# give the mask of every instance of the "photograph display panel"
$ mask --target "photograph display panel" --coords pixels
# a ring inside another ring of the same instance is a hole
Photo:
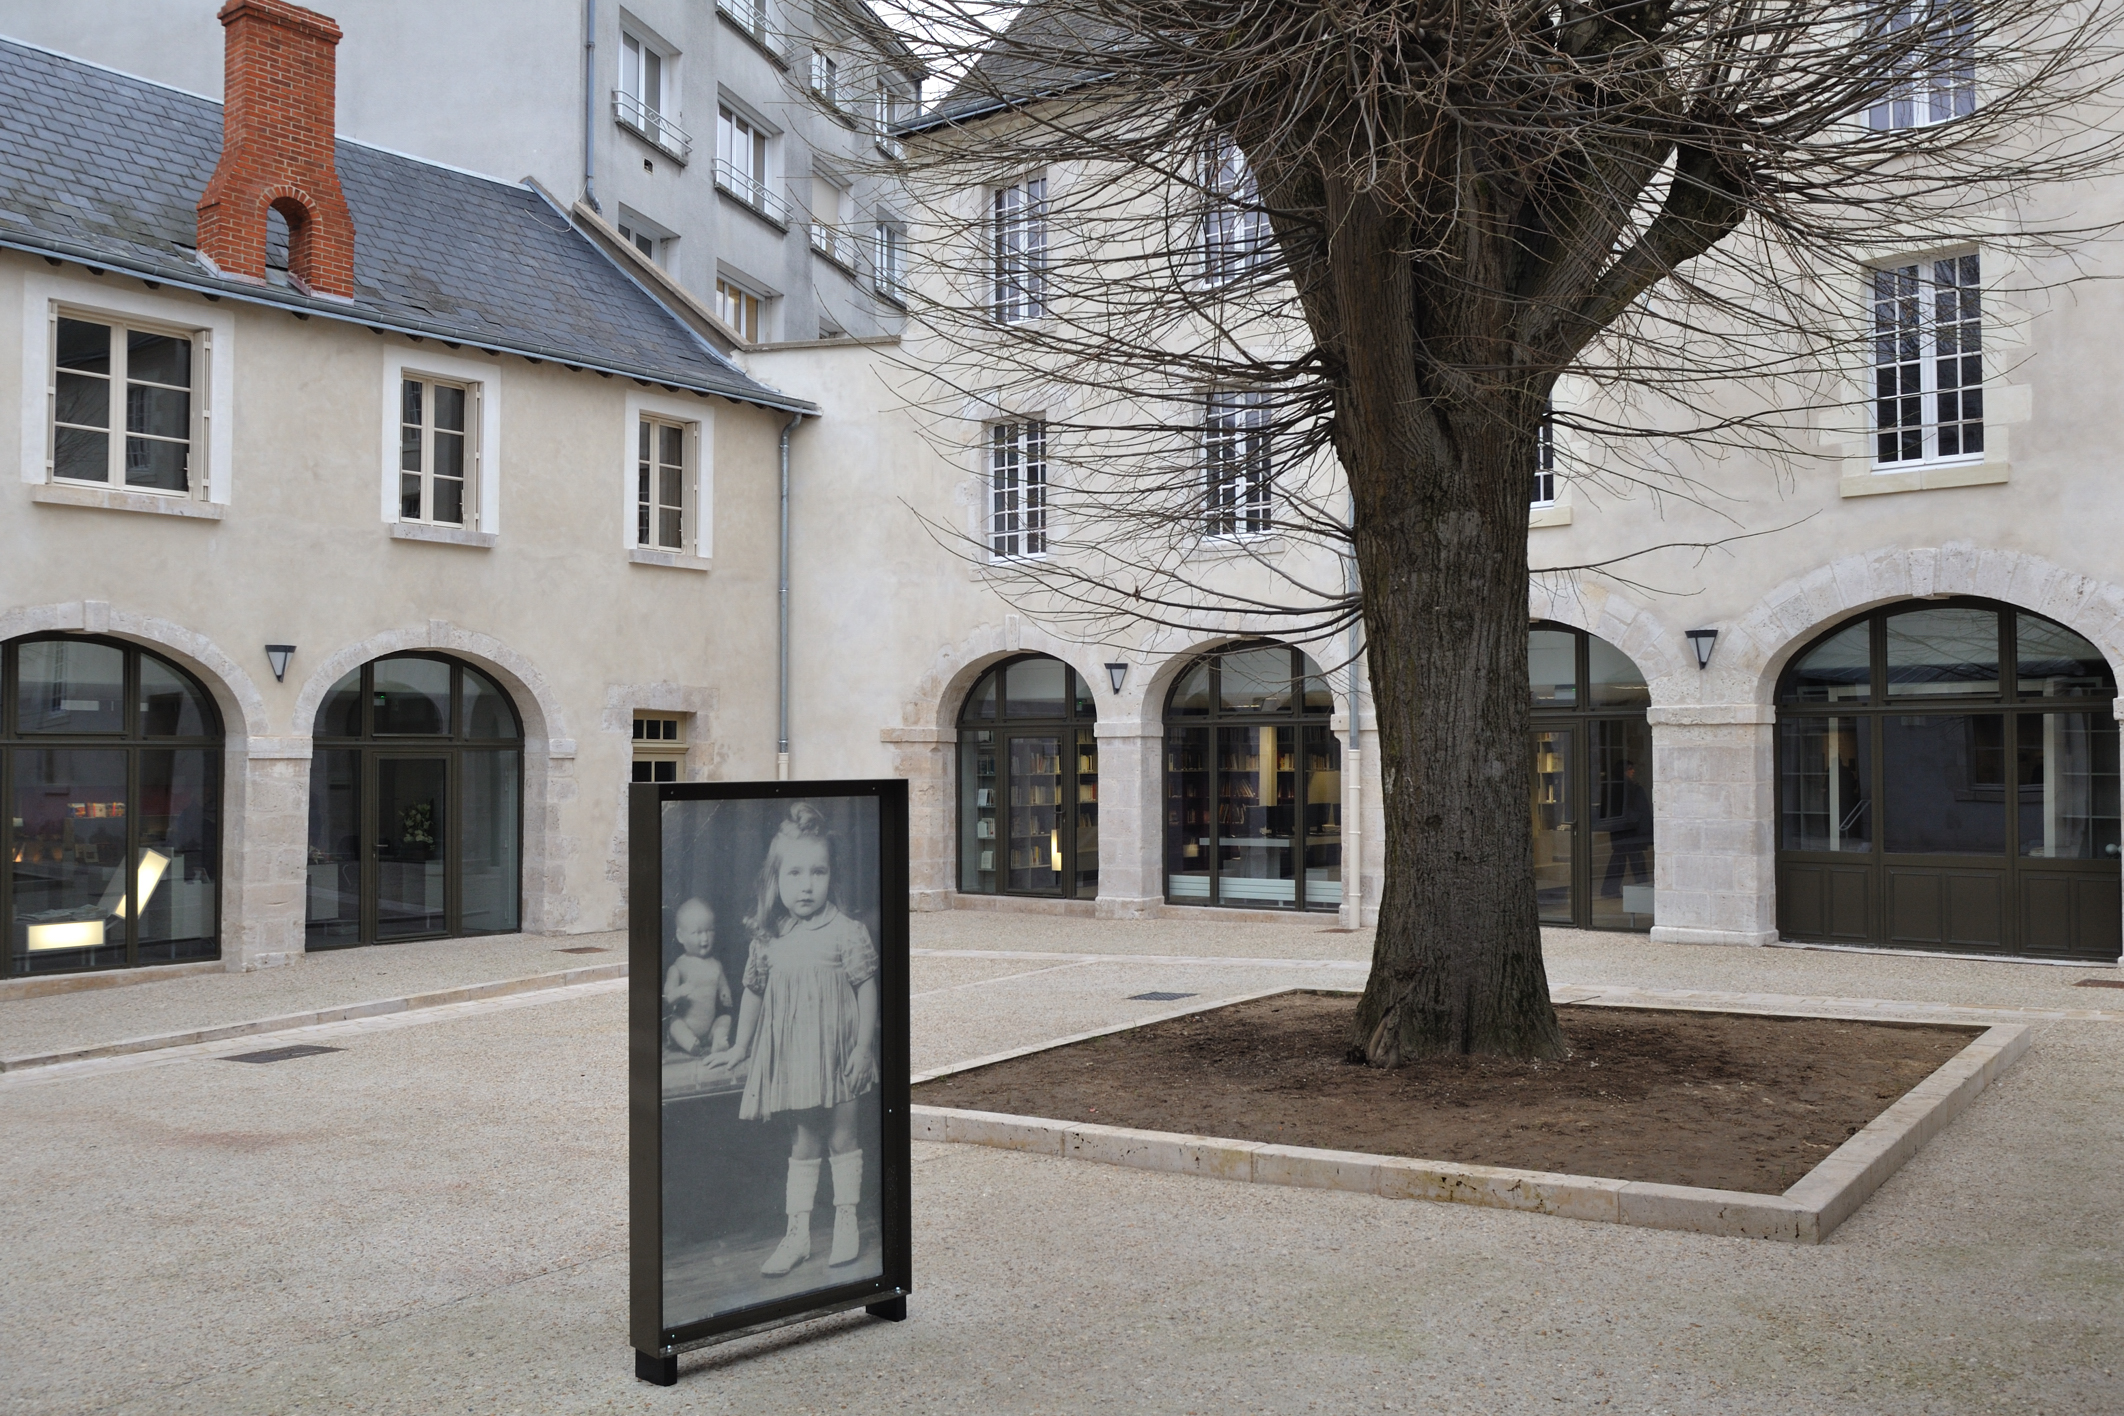
[[[636,1306],[654,1297],[657,1347],[669,1347],[905,1287],[906,1124],[904,783],[655,785],[636,786],[636,822],[644,825],[642,793],[654,808],[655,889],[654,942],[639,913],[633,927],[633,999]],[[645,1138],[644,1078],[653,1078],[654,1134]],[[651,1206],[656,1212],[654,1251],[640,1229]],[[644,1139],[654,1142],[653,1174],[645,1170]],[[637,1311],[636,1346],[648,1335]]]

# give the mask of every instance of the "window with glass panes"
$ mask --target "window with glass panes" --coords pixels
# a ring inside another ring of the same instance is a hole
[[[1545,404],[1538,426],[1536,460],[1531,505],[1539,507],[1553,505],[1556,499],[1555,450],[1553,419],[1550,408]]]
[[[1329,723],[1335,707],[1329,687],[1316,662],[1293,646],[1270,642],[1239,645],[1204,656],[1184,670],[1168,697],[1166,713],[1166,897],[1171,903],[1313,910],[1333,910],[1341,904],[1341,746]]]
[[[456,526],[465,525],[470,507],[468,472],[470,465],[468,406],[475,401],[472,391],[461,385],[410,377],[402,379],[400,426],[400,519],[407,521]]]
[[[148,492],[186,493],[192,490],[190,472],[195,434],[194,345],[198,335],[130,326],[119,322],[61,315],[56,321],[52,403],[51,477]]]
[[[880,221],[874,228],[873,245],[873,260],[875,285],[878,292],[896,300],[904,296],[904,233],[896,223]]]
[[[1975,52],[1974,7],[1969,0],[1915,0],[1909,3],[1890,2],[1875,12],[1876,35],[1889,44],[1905,51],[1893,67],[1898,77],[1884,97],[1867,109],[1868,126],[1875,130],[1907,129],[1946,122],[1975,112]]]
[[[640,419],[637,452],[636,521],[637,545],[670,550],[684,550],[687,428],[682,424],[646,416]]]
[[[1046,423],[1031,420],[993,425],[990,429],[989,464],[990,502],[989,534],[992,560],[1005,560],[1044,556],[1047,551],[1047,490]]]
[[[1214,284],[1235,280],[1264,266],[1273,247],[1266,213],[1259,209],[1257,185],[1242,152],[1229,137],[1221,134],[1211,141],[1204,158],[1204,183],[1209,201],[1202,222],[1202,255],[1204,278]]]
[[[715,309],[719,317],[748,342],[759,340],[761,298],[726,279],[720,278],[715,283]]]
[[[683,761],[687,750],[682,716],[676,714],[652,712],[636,712],[633,724],[632,780],[636,782],[675,782],[679,780]]]
[[[1258,391],[1214,392],[1208,398],[1205,431],[1206,484],[1205,489],[1206,533],[1213,537],[1233,537],[1266,534],[1273,529],[1273,468],[1270,450],[1270,407],[1266,395]]]
[[[1095,899],[1098,892],[1098,754],[1092,686],[1067,665],[1049,656],[1027,655],[1002,662],[984,673],[968,695],[959,718],[960,788],[959,837],[960,890],[970,894],[1013,894]]]
[[[1046,314],[1047,230],[1048,209],[1047,182],[1044,177],[1028,177],[1019,183],[996,189],[992,194],[991,236],[993,269],[992,314],[999,323],[1038,318]]]
[[[1875,463],[1880,466],[1979,456],[1984,452],[1983,370],[1979,255],[1972,253],[1870,271],[1875,349]]]

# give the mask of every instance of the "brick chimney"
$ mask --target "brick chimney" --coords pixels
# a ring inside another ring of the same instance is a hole
[[[224,146],[216,168],[198,204],[198,251],[225,274],[262,281],[266,278],[267,211],[279,210],[288,224],[291,281],[307,293],[350,298],[353,294],[354,227],[335,170],[335,48],[343,34],[333,19],[280,0],[229,0],[218,16],[225,29]]]

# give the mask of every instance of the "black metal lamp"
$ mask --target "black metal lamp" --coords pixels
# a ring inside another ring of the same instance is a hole
[[[290,659],[297,647],[289,644],[267,644],[264,649],[277,681],[284,681],[284,675]]]
[[[1690,629],[1685,632],[1695,652],[1700,671],[1708,667],[1719,631],[1714,628]]]
[[[1105,664],[1113,693],[1117,695],[1121,693],[1128,667],[1127,662],[1110,662]]]

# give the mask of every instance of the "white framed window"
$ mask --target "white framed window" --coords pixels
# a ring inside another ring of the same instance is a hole
[[[478,386],[409,375],[401,379],[399,443],[399,520],[460,528],[468,522],[477,494],[477,480],[468,480],[475,464],[469,440],[476,426]]]
[[[871,123],[875,146],[889,157],[897,159],[904,155],[904,146],[892,130],[900,118],[901,98],[886,78],[879,77],[873,96]]]
[[[990,557],[997,562],[1045,556],[1048,550],[1047,523],[1047,424],[1042,420],[1030,420],[990,425],[988,455]]]
[[[705,402],[684,396],[638,391],[627,396],[621,510],[624,548],[636,562],[708,570],[712,544],[712,411]]]
[[[1532,495],[1530,505],[1534,507],[1548,507],[1556,504],[1556,490],[1554,425],[1551,405],[1545,403],[1537,428],[1537,446]]]
[[[24,280],[19,477],[26,483],[51,489],[39,497],[79,504],[212,517],[231,498],[233,425],[223,413],[233,387],[234,320],[227,312],[148,293],[119,290],[107,280],[32,272]]]
[[[1201,257],[1204,279],[1213,284],[1227,284],[1265,266],[1273,246],[1266,214],[1258,208],[1258,188],[1242,151],[1227,135],[1218,134],[1204,155],[1204,186],[1208,195],[1201,228]]]
[[[87,484],[118,490],[180,496],[192,496],[194,450],[203,428],[195,392],[196,332],[62,309],[55,314],[52,370],[50,475],[53,482]]]
[[[384,475],[382,516],[400,538],[488,546],[499,529],[500,366],[418,348],[389,350],[384,361]]]
[[[718,108],[717,149],[715,164],[716,185],[781,225],[787,225],[786,205],[774,195],[769,174],[770,134],[757,120],[729,105]]]
[[[1043,317],[1046,313],[1047,290],[1048,198],[1046,177],[1034,176],[1012,185],[995,189],[991,195],[991,252],[993,272],[992,311],[995,320],[1006,323]]]
[[[1880,131],[1923,127],[1969,115],[1975,109],[1975,41],[1973,5],[1967,0],[1891,0],[1876,13],[1890,43],[1909,43],[1912,47],[1887,95],[1867,109],[1867,126]]]
[[[633,722],[632,782],[677,782],[687,750],[684,715],[665,712],[647,712],[637,710]]]
[[[1969,253],[1874,268],[1868,272],[1873,323],[1875,467],[1889,469],[1938,460],[1981,459],[1985,451],[1980,256]]]
[[[673,244],[677,239],[676,233],[623,204],[618,209],[615,225],[621,236],[642,255],[653,263],[668,266],[673,256]]]
[[[814,51],[811,57],[810,76],[810,88],[829,107],[838,108],[840,104],[838,63],[832,56],[822,51]]]
[[[1260,391],[1217,391],[1208,395],[1205,426],[1205,533],[1214,539],[1266,535],[1273,531],[1273,468],[1270,443],[1271,408],[1266,394]]]
[[[645,413],[637,419],[636,488],[636,545],[643,547],[684,552],[687,548],[685,533],[687,503],[689,426],[673,420]]]
[[[762,297],[742,287],[727,277],[718,277],[715,283],[714,306],[716,314],[748,343],[758,342],[761,336]]]
[[[614,93],[615,116],[621,123],[682,162],[690,157],[691,139],[678,125],[677,52],[633,32],[623,32],[620,68],[620,89]]]
[[[634,99],[650,114],[661,114],[664,110],[664,56],[653,46],[632,33],[623,36],[621,85],[623,93]]]
[[[897,222],[881,220],[873,227],[872,254],[875,288],[878,293],[898,303],[905,303],[905,231]]]

